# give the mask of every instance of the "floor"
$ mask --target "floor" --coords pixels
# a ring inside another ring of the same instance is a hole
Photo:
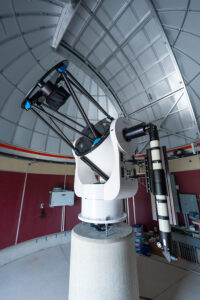
[[[23,300],[27,299],[32,300],[67,300],[68,290],[69,256],[70,254],[70,244],[62,245],[46,249],[27,256],[5,265],[0,268],[0,299],[5,300]],[[160,258],[154,255],[150,258],[142,256],[138,256],[138,261],[139,283],[141,299],[170,300],[200,300],[200,265],[196,265],[185,262],[183,262],[178,265],[170,265]]]

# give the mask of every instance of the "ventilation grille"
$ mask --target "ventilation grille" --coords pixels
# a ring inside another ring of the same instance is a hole
[[[195,247],[192,246],[181,242],[173,241],[172,242],[172,249],[173,255],[178,256],[176,257],[181,257],[181,258],[195,263],[199,263],[198,260],[197,252]]]

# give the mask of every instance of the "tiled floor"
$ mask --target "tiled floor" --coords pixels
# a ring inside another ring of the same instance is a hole
[[[6,300],[62,300],[67,299],[68,289],[69,258],[70,248],[69,244],[46,249],[30,255],[4,266],[0,268],[0,300]],[[144,299],[167,300],[200,300],[200,272],[200,266],[184,262],[178,265],[174,264],[170,265],[158,257],[154,256],[150,258],[139,256],[138,259],[139,284],[140,288],[140,294]],[[193,272],[185,270],[189,268]]]
[[[169,264],[163,259],[156,256],[149,258],[142,256],[138,256],[138,267],[139,279],[140,295],[151,299],[160,300],[200,300],[200,272],[200,266],[196,264],[192,264],[188,262],[184,261],[178,264],[177,263]]]

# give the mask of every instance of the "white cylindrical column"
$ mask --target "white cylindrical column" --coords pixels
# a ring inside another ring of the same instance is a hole
[[[109,229],[107,238],[105,232],[98,231],[85,222],[74,227],[72,233],[71,248],[70,269],[69,296],[68,300],[87,300],[91,299],[100,300],[138,300],[139,298],[137,272],[136,258],[133,235],[132,228],[124,223],[114,225]]]

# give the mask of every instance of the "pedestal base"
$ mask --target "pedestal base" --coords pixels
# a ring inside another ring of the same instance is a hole
[[[136,257],[133,237],[132,228],[124,223],[113,225],[108,232],[108,236],[103,232],[98,231],[85,222],[74,227],[72,231],[71,247],[70,270],[69,295],[68,300],[139,300],[137,273]]]

